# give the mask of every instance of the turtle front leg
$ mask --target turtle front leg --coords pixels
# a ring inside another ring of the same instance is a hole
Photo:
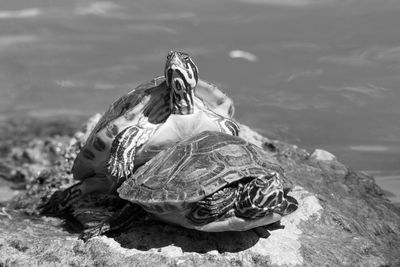
[[[105,176],[94,176],[87,179],[68,188],[64,190],[60,190],[55,192],[45,204],[39,207],[42,214],[47,215],[61,215],[65,214],[70,207],[80,199],[85,196],[89,194],[100,193],[109,193],[114,191],[117,185],[115,180],[113,178]]]
[[[107,165],[107,169],[111,175],[120,179],[125,178],[129,176],[134,172],[135,168],[134,164],[135,160],[136,149],[140,148],[144,144],[147,142],[152,135],[154,131],[155,127],[151,128],[152,127],[145,128],[138,126],[131,126],[128,127],[118,134],[112,144],[110,155]]]
[[[267,238],[271,235],[270,231],[281,229],[283,229],[286,227],[283,225],[281,225],[280,221],[276,221],[276,222],[266,225],[257,227],[252,229],[255,234],[261,238]]]
[[[127,230],[133,226],[139,223],[143,223],[147,217],[147,213],[139,206],[135,204],[128,203],[114,216],[103,222],[95,226],[89,228],[85,230],[80,234],[79,238],[85,241],[93,237],[99,236],[104,234],[111,235],[117,235]]]

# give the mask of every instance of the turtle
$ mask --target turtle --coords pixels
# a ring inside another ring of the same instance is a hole
[[[55,192],[47,202],[40,208],[43,214],[56,214],[63,213],[76,201],[86,195],[94,193],[112,193],[124,179],[160,151],[187,137],[206,130],[219,131],[233,135],[238,135],[239,126],[232,118],[234,111],[232,100],[215,86],[198,78],[198,68],[186,52],[170,51],[167,56],[164,71],[164,77],[158,77],[149,82],[142,84],[132,91],[116,100],[103,115],[92,131],[75,159],[72,169],[73,178],[81,182],[79,182],[66,189]]]
[[[155,219],[187,228],[208,232],[243,231],[260,227],[280,221],[281,217],[295,211],[298,206],[297,200],[288,194],[292,187],[292,183],[285,177],[283,169],[272,156],[259,147],[239,137],[212,131],[205,131],[201,133],[181,141],[174,146],[162,151],[131,175],[117,190],[119,197],[130,202],[121,212],[107,221],[86,230],[81,234],[81,238],[85,240],[95,236],[121,228],[138,219],[137,212],[128,212],[138,206],[153,215]]]

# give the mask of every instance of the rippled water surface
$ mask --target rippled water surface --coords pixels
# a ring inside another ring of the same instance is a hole
[[[22,114],[34,116],[73,115],[91,114],[102,111],[117,97],[142,82],[162,74],[165,55],[171,49],[187,51],[192,54],[200,70],[201,77],[219,85],[236,101],[236,119],[255,128],[267,136],[279,137],[308,149],[323,148],[336,154],[340,160],[358,169],[373,173],[382,187],[394,193],[390,199],[400,203],[400,15],[400,0],[219,0],[181,0],[151,1],[147,0],[89,1],[1,0],[0,6],[0,110],[2,118]]]

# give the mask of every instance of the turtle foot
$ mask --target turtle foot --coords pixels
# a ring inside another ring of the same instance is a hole
[[[284,229],[285,227],[285,226],[281,224],[281,221],[277,221],[275,222],[265,226],[268,230],[272,231],[275,230]]]
[[[93,237],[99,236],[109,231],[110,229],[110,225],[107,223],[102,223],[100,224],[89,228],[85,230],[79,235],[79,239],[80,239],[86,242],[88,240]]]
[[[55,192],[46,203],[38,207],[42,215],[60,215],[65,214],[69,206],[70,205],[64,205],[62,204],[66,201],[63,200],[68,197],[68,194],[64,191],[59,190]]]
[[[255,234],[261,238],[268,238],[271,234],[267,228],[266,226],[260,226],[252,229]]]
[[[257,227],[252,229],[254,233],[260,237],[261,238],[267,238],[271,235],[271,231],[277,230],[280,229],[284,229],[285,227],[283,224],[282,226],[280,221],[278,221],[271,224]]]
[[[75,199],[79,198],[82,194],[81,190],[80,189],[80,183],[70,187],[65,190],[60,190],[55,192],[45,204],[39,207],[39,209],[43,215],[64,215],[68,210]]]

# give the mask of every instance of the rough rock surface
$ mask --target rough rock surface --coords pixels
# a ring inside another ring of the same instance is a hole
[[[33,266],[37,265],[78,266],[290,266],[400,266],[400,210],[384,198],[382,190],[376,185],[372,177],[353,171],[341,163],[329,152],[318,150],[311,154],[295,146],[265,138],[243,125],[241,133],[242,137],[264,148],[278,159],[286,171],[286,175],[295,185],[292,195],[298,199],[300,206],[296,212],[281,219],[285,228],[272,231],[269,237],[261,238],[252,231],[229,233],[204,233],[156,222],[139,224],[128,231],[113,238],[107,237],[94,238],[85,243],[77,238],[81,226],[75,226],[60,219],[40,216],[37,211],[37,206],[47,199],[49,195],[60,187],[66,187],[73,183],[69,169],[75,154],[98,117],[94,117],[86,126],[86,131],[73,134],[71,125],[58,122],[39,123],[35,122],[14,123],[6,122],[0,125],[0,193],[4,194],[0,204],[0,266]],[[102,209],[97,215],[105,217],[112,215],[113,210]]]

